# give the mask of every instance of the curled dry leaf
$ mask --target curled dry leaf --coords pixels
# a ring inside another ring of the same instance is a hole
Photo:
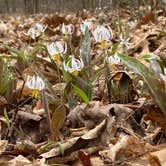
[[[102,122],[93,129],[88,132],[89,133],[84,134],[81,138],[86,140],[93,139],[97,138],[101,132],[104,126],[105,126],[106,120],[103,120]]]

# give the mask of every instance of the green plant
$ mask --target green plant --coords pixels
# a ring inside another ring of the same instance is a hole
[[[143,78],[149,89],[149,90],[157,104],[159,105],[162,111],[166,118],[166,103],[165,101],[166,97],[166,93],[164,92],[164,88],[158,79],[158,78],[154,72],[153,72],[143,64],[136,59],[127,55],[123,54],[119,54],[119,56],[122,60],[129,68],[133,70],[137,73]]]

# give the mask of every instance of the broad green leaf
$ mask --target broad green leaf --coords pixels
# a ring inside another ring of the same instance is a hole
[[[73,75],[71,75],[72,80],[71,81],[74,85],[78,87],[85,93],[89,100],[91,100],[92,92],[92,86],[90,82],[84,80],[80,77],[77,76],[77,77]]]
[[[88,72],[90,70],[91,56],[90,57],[91,54],[90,53],[91,49],[90,48],[91,44],[90,35],[88,28],[86,28],[85,34],[83,38],[82,44],[80,50],[81,55],[83,59],[85,65],[88,69]]]
[[[142,58],[148,61],[155,60],[156,60],[158,59],[154,56],[149,54],[145,54],[145,56],[144,54]]]
[[[80,88],[73,84],[71,84],[76,92],[83,100],[87,105],[90,101],[86,94],[85,92],[84,94],[84,91],[80,89]]]
[[[163,113],[166,117],[166,101],[165,103],[166,97],[166,93],[164,92],[164,88],[159,81],[157,76],[148,68],[136,59],[127,55],[123,54],[119,54],[119,56],[126,65],[130,68],[136,72],[141,76],[142,76],[145,82],[148,86],[151,93],[153,97],[156,102],[160,107],[163,112]]]

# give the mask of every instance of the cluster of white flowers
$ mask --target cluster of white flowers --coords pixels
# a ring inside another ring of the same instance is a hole
[[[41,90],[45,89],[45,83],[41,77],[37,76],[32,76],[28,75],[26,79],[26,84],[28,88],[33,90],[32,93],[32,97],[38,98],[40,91],[43,91]]]
[[[64,56],[67,52],[67,43],[63,40],[57,40],[57,41],[47,44],[47,50],[52,59],[56,61],[60,61],[59,65],[60,64],[62,59],[62,64],[64,71],[68,72],[78,77],[78,73],[84,68],[84,63],[82,59],[82,58],[77,59],[74,55],[70,55],[68,59],[66,56]],[[109,42],[110,42],[113,37],[113,33],[110,27],[109,26],[99,25],[95,28],[94,27],[92,23],[92,21],[87,19],[88,20],[83,21],[81,25],[80,26],[80,30],[84,36],[86,31],[87,30],[91,31],[92,35],[94,39],[95,43],[99,43],[102,49],[106,51]],[[30,76],[28,75],[26,80],[26,84],[29,88],[33,90],[32,95],[32,96],[36,98],[39,96],[39,92],[44,89],[45,89],[45,84],[42,78],[38,76]],[[27,35],[31,37],[32,39],[36,39],[39,36],[46,30],[47,26],[45,26],[39,23],[36,24],[36,25],[28,30]],[[69,24],[67,25],[66,26],[63,22],[61,29],[62,34],[66,37],[70,36],[74,33],[75,29],[74,25]],[[110,56],[106,56],[106,62],[112,65],[117,65],[121,63],[119,56],[115,53],[114,55]],[[120,45],[129,49],[131,45],[131,43],[129,43],[130,38],[124,39],[121,33],[119,37]],[[165,80],[166,80],[166,71],[164,71],[165,75],[161,74],[161,78]]]
[[[45,26],[39,23],[37,23],[36,22],[35,27],[30,28],[27,32],[26,35],[29,36],[34,40],[38,37],[46,30],[47,26],[46,24]]]

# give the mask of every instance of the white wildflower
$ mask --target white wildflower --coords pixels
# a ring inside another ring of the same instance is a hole
[[[76,76],[78,75],[78,72],[82,70],[84,66],[83,60],[81,58],[80,60],[75,58],[72,54],[70,57],[70,61],[69,59],[66,64],[66,62],[63,62],[64,70],[67,72],[71,73]]]
[[[113,34],[112,30],[100,25],[101,26],[99,26],[92,32],[94,37],[95,41],[101,43],[101,47],[104,49],[105,49],[107,45],[107,41],[108,41],[112,38]]]
[[[74,31],[74,26],[72,25],[65,25],[63,22],[62,27],[62,33],[65,35],[71,35]]]
[[[35,40],[38,36],[40,36],[41,33],[38,31],[37,32],[35,28],[30,28],[26,34],[26,35],[31,37],[31,38]]]
[[[92,22],[87,20],[86,20],[80,25],[80,29],[83,34],[85,34],[86,29],[87,27],[89,31],[90,30],[92,29]]]
[[[130,50],[130,48],[132,44],[133,43],[128,42],[130,41],[130,38],[128,38],[124,39],[122,34],[121,33],[119,37],[120,45],[128,50],[129,48]]]
[[[48,25],[39,24],[41,23],[36,23],[35,28],[40,32],[44,32],[46,30],[47,26]]]
[[[115,54],[112,56],[106,57],[106,62],[110,64],[111,65],[116,65],[120,64],[121,60],[117,54]]]
[[[39,92],[45,88],[45,84],[42,78],[38,76],[29,76],[28,74],[26,81],[26,86],[27,84],[28,88],[34,90],[32,92],[32,96],[36,98],[39,96]]]
[[[55,60],[59,61],[61,56],[63,55],[61,54],[65,54],[67,50],[67,44],[65,42],[61,41],[58,41],[54,42],[50,43],[52,44],[47,45],[47,49],[49,54],[53,57],[54,57]]]
[[[45,26],[39,23],[36,23],[35,27],[30,28],[26,34],[28,36],[29,36],[34,40],[38,37],[46,30],[47,26]]]

